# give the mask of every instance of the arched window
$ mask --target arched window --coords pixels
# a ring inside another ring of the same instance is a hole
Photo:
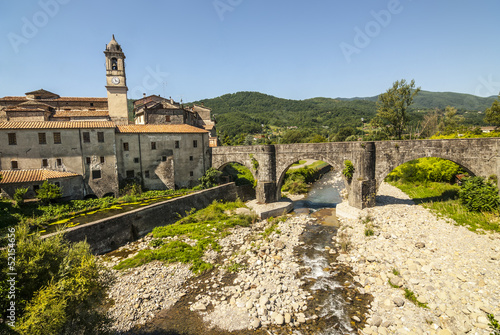
[[[117,61],[117,59],[116,58],[112,58],[111,60],[111,64],[112,70],[118,70]]]

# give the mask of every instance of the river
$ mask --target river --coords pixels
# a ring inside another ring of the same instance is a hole
[[[161,312],[146,325],[135,328],[126,334],[150,334],[191,335],[206,334],[210,335],[231,334],[294,334],[298,335],[307,334],[356,334],[358,328],[363,328],[365,321],[364,315],[371,300],[371,296],[359,294],[351,269],[336,262],[339,251],[335,247],[332,240],[337,231],[338,223],[335,212],[335,206],[342,201],[340,191],[344,187],[342,178],[333,172],[329,172],[311,186],[310,193],[303,199],[294,202],[296,213],[305,213],[317,219],[317,224],[311,224],[306,226],[301,237],[302,245],[297,246],[294,250],[294,254],[298,255],[303,269],[308,269],[299,273],[304,284],[302,288],[312,293],[313,299],[308,300],[308,314],[317,316],[317,318],[299,327],[271,327],[254,330],[243,330],[230,332],[207,328],[199,314],[189,310],[189,302],[206,289],[203,285],[196,284],[197,290],[191,290],[176,303],[172,308]],[[210,272],[191,280],[201,283],[207,282],[213,274]],[[233,280],[233,276],[228,276],[225,280],[229,286]]]

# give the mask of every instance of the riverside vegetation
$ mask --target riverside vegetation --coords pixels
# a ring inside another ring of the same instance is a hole
[[[455,176],[464,173],[460,166],[450,161],[438,158],[424,158],[417,160],[411,161],[396,168],[387,176],[386,181],[399,188],[410,196],[414,202],[432,210],[442,216],[453,219],[458,225],[462,225],[473,231],[483,232],[488,231],[500,232],[499,206],[500,202],[496,185],[496,176],[492,176],[487,180],[481,177],[464,178],[461,187],[453,183]]]
[[[178,262],[191,264],[190,270],[196,273],[201,273],[212,268],[214,265],[203,260],[203,256],[206,251],[210,249],[218,252],[222,248],[217,241],[229,234],[229,229],[236,226],[247,227],[256,220],[256,216],[244,214],[232,215],[227,213],[233,210],[245,206],[241,201],[225,203],[215,201],[204,209],[187,213],[188,215],[171,225],[154,228],[152,235],[154,239],[151,243],[156,248],[141,251],[135,256],[119,263],[114,269],[124,269],[139,266],[155,260],[159,260],[169,263]]]

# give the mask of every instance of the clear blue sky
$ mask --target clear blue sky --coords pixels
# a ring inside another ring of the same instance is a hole
[[[468,93],[484,96],[497,95],[500,89],[499,1],[432,0],[316,0],[304,1],[286,0],[156,0],[140,1],[26,0],[28,1],[0,1],[0,96],[21,95],[29,91],[43,88],[63,96],[106,97],[103,49],[114,34],[126,54],[126,69],[129,98],[137,98],[143,93],[158,94],[187,102],[239,91],[256,91],[284,98],[303,99],[321,96],[335,97],[373,96],[383,92],[399,79],[414,80],[423,90]]]

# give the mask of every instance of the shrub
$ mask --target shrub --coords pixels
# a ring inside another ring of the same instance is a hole
[[[21,334],[106,334],[110,324],[109,320],[102,309],[107,297],[107,289],[112,282],[109,270],[98,264],[87,243],[81,242],[71,245],[63,239],[62,233],[42,240],[38,234],[28,236],[29,230],[26,225],[18,225],[16,229],[16,271],[17,275],[16,290],[16,330]],[[3,267],[0,272],[0,317],[4,317],[9,303],[8,296],[9,284],[6,280],[9,272],[8,267]],[[7,264],[8,251],[4,250],[0,252],[0,264]]]
[[[49,183],[46,179],[42,185],[38,191],[37,189],[37,196],[43,203],[47,203],[54,199],[61,197],[61,188],[54,184]]]
[[[17,208],[19,208],[22,203],[23,205],[24,199],[24,195],[27,193],[28,189],[29,188],[17,188],[13,196],[14,203],[14,207]]]
[[[350,180],[354,177],[353,176],[355,170],[354,166],[350,160],[345,160],[344,163],[344,168],[342,172],[345,177],[349,180]]]
[[[387,181],[400,181],[406,183],[425,182],[429,181],[438,182],[452,182],[457,174],[463,173],[464,171],[460,166],[453,162],[440,158],[430,157],[410,161],[394,169],[387,177]]]
[[[500,203],[500,198],[498,194],[498,188],[490,182],[481,177],[473,177],[465,180],[460,189],[459,194],[460,202],[470,211],[483,211],[492,212],[498,210]]]
[[[127,184],[120,190],[120,195],[123,196],[130,196],[134,197],[138,195],[142,194],[142,189],[141,185],[136,182],[132,182]]]
[[[204,189],[213,187],[218,185],[220,174],[221,176],[222,172],[212,167],[207,170],[203,176],[199,178],[199,181],[201,185]]]

